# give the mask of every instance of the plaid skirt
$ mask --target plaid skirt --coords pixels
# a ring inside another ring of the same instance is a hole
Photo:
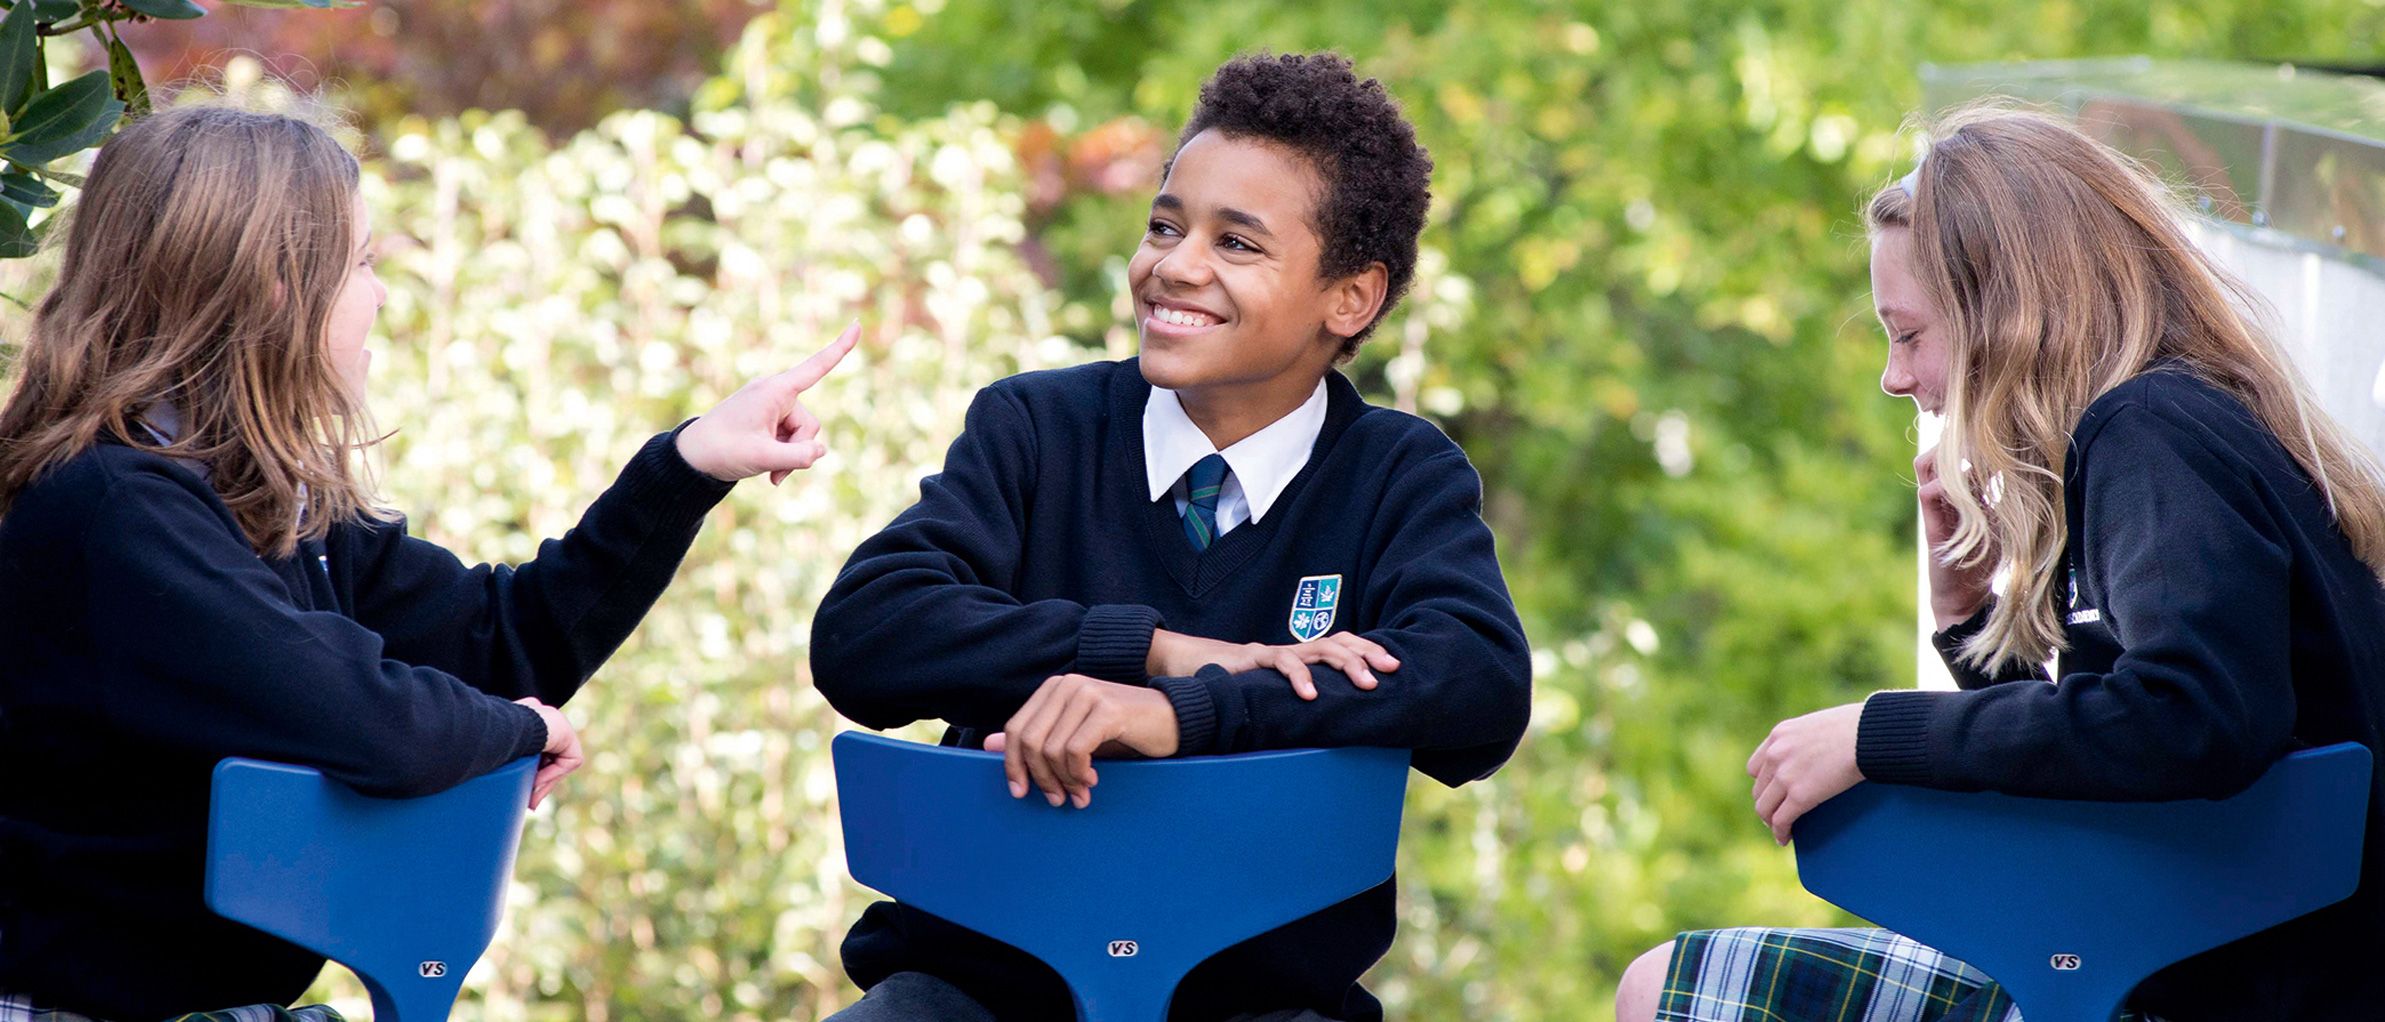
[[[1682,933],[1678,938],[1655,1016],[1661,1022],[2022,1022],[2010,996],[1983,973],[1903,936],[1881,929],[1740,928]],[[2124,1012],[2123,1020],[2161,1022]]]
[[[171,1022],[345,1022],[340,1013],[324,1005],[290,1008],[262,1005],[253,1005],[224,1010],[187,1014],[176,1018]],[[77,1013],[37,1008],[24,996],[0,993],[0,1022],[99,1022]]]

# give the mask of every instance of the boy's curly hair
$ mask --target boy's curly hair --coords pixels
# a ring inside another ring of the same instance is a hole
[[[1224,63],[1205,84],[1177,143],[1178,150],[1202,131],[1214,129],[1230,137],[1266,141],[1289,148],[1309,160],[1325,183],[1312,224],[1322,243],[1318,276],[1329,281],[1353,275],[1380,261],[1387,270],[1386,297],[1374,320],[1346,341],[1338,357],[1348,359],[1411,285],[1418,254],[1418,239],[1429,213],[1431,160],[1397,105],[1376,79],[1360,79],[1347,56],[1328,52],[1311,54],[1248,54]]]

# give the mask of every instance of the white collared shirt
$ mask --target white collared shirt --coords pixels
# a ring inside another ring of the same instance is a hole
[[[160,400],[143,407],[132,420],[160,447],[171,446],[183,431],[182,418],[177,405]],[[188,469],[204,481],[211,481],[211,469],[204,463],[194,459],[177,457],[171,459]]]
[[[1230,469],[1216,505],[1217,535],[1222,536],[1242,523],[1260,521],[1309,458],[1326,416],[1328,394],[1323,379],[1301,406],[1221,452],[1186,414],[1175,391],[1153,387],[1141,422],[1150,500],[1173,493],[1180,516],[1188,505],[1182,478],[1196,462],[1213,453],[1222,455]]]

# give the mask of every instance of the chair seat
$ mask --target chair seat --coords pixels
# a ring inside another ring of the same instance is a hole
[[[220,762],[213,775],[205,895],[211,910],[340,962],[360,976],[372,999],[375,1022],[429,1022],[446,1019],[467,972],[487,948],[501,917],[537,761],[526,757],[434,796],[397,800],[366,797],[310,768],[237,758]]]
[[[914,907],[1016,947],[1051,965],[1066,981],[1086,1022],[1163,1022],[1174,988],[1193,967],[1223,949],[1374,888],[1392,876],[1409,756],[1403,749],[1302,750],[1151,761],[1104,761],[1090,807],[1052,807],[1039,797],[1010,798],[999,755],[848,732],[835,738],[833,749],[849,868],[857,881]]]
[[[2289,754],[2246,791],[2227,799],[2129,803],[2052,800],[1864,783],[1813,810],[1795,825],[1795,844],[1802,883],[1820,898],[1977,967],[2009,991],[2028,1022],[2109,1022],[2138,983],[2165,966],[2345,899],[2358,886],[2372,763],[2366,747],[2348,743]]]

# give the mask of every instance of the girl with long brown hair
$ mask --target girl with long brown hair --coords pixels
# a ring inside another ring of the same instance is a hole
[[[129,127],[100,150],[68,229],[58,281],[37,307],[19,382],[0,414],[0,778],[0,1017],[151,1019],[266,1002],[242,1017],[277,1015],[320,971],[321,957],[211,914],[200,899],[209,775],[218,759],[240,755],[310,765],[371,795],[433,793],[522,756],[542,754],[533,805],[582,761],[577,734],[557,710],[620,644],[667,585],[707,512],[742,477],[806,469],[822,452],[817,421],[797,400],[852,347],[854,329],[796,368],[754,381],[707,413],[649,441],[572,530],[522,566],[466,566],[377,506],[359,459],[377,435],[367,413],[365,340],[382,300],[355,158],[317,125],[295,117],[200,105],[156,114]]]
[[[2262,319],[2260,300],[2192,243],[2182,206],[2143,168],[2063,122],[2036,113],[1986,106],[1959,111],[1937,127],[1919,168],[1870,202],[1873,297],[1891,343],[1882,388],[1944,418],[1942,440],[1916,461],[1936,637],[1961,691],[1892,691],[1780,723],[1750,758],[1756,811],[1784,844],[1801,814],[1862,780],[2079,800],[2223,798],[2247,788],[2290,748],[2351,741],[2385,752],[2385,491],[2375,458],[2327,417]],[[1617,1007],[1619,1019],[2002,1020],[2012,1004],[1988,976],[1887,931],[1748,929],[1687,932],[1627,969]],[[2385,893],[2372,881],[2347,901],[2189,960],[2148,979],[2130,998],[2131,1012],[2170,1021],[2374,1019],[2385,1001],[2385,975],[2372,960],[2385,941]],[[2364,877],[2385,877],[2385,788],[2372,792]]]

